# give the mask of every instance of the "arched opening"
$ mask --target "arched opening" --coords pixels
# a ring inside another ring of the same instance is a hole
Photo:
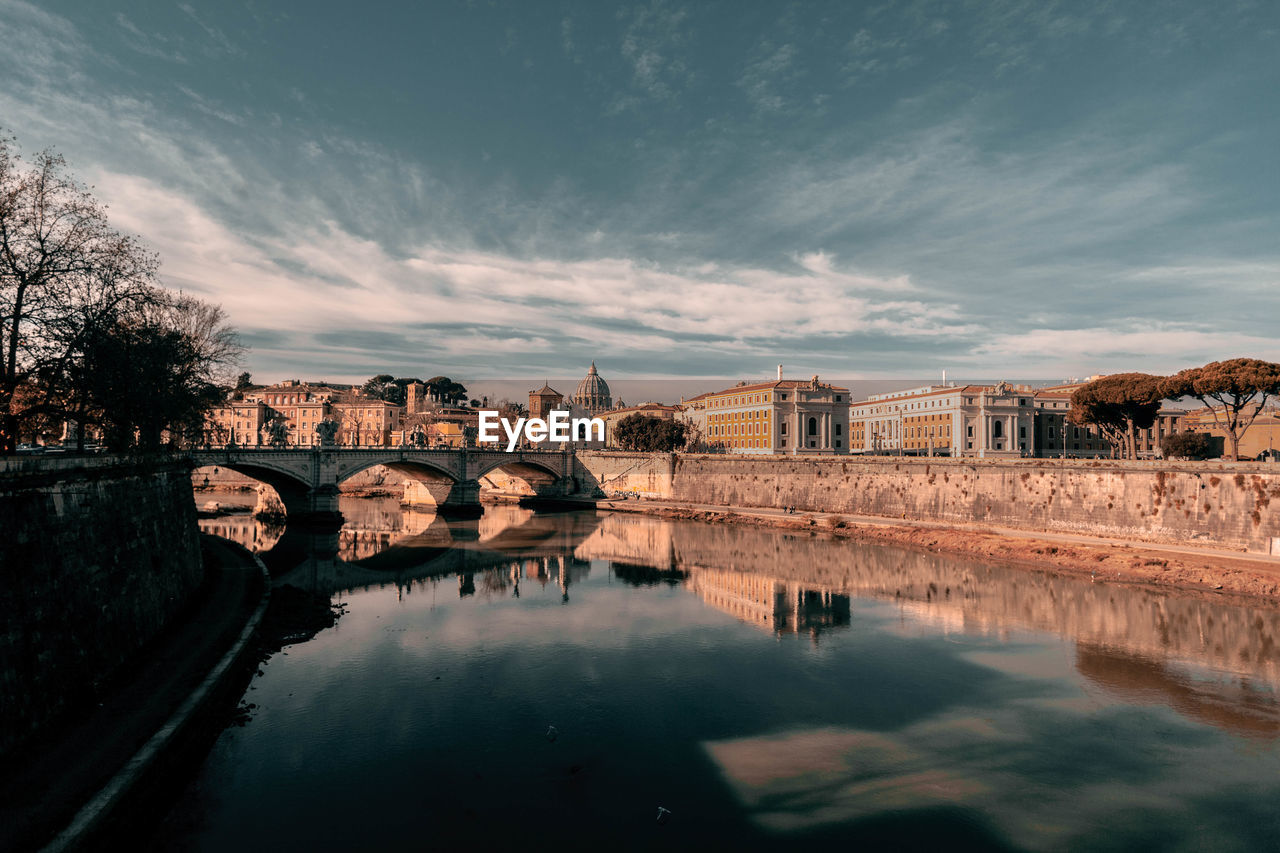
[[[392,461],[366,465],[339,473],[339,485],[367,478],[371,475],[383,470],[389,475],[385,480],[391,494],[397,495],[401,506],[433,511],[448,501],[457,482],[453,475],[442,469],[426,463],[403,461]]]
[[[481,501],[514,501],[542,497],[561,497],[568,493],[567,488],[572,484],[572,480],[563,480],[558,474],[538,464],[521,461],[514,461],[493,466],[485,471],[478,477]]]
[[[807,425],[807,436],[816,436],[818,433],[818,425],[816,417],[809,417]]]
[[[279,471],[249,464],[222,464],[196,467],[192,473],[193,494],[201,530],[237,543],[256,553],[263,553],[274,549],[284,534],[289,515],[305,513],[309,509],[307,484]]]
[[[994,421],[992,427],[992,434],[993,438],[1003,438],[1003,425],[1001,421]]]

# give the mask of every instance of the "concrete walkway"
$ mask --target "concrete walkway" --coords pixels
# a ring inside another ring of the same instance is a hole
[[[200,703],[192,700],[208,693],[210,673],[227,662],[228,650],[242,644],[247,624],[261,613],[267,591],[259,563],[245,550],[215,537],[204,536],[208,575],[195,600],[110,683],[96,708],[86,709],[25,745],[0,766],[0,850],[60,849],[73,846],[111,817],[111,810],[130,793],[129,788],[157,762],[164,747]]]
[[[835,512],[798,511],[791,513],[775,508],[697,504],[649,499],[602,500],[597,503],[597,508],[621,511],[643,511],[648,508],[663,508],[734,514],[772,520],[778,519],[801,520],[812,517],[820,526],[828,518],[838,517],[851,524],[886,527],[910,527],[928,529],[960,530],[978,533],[990,533],[1010,538],[1042,542],[1099,546],[1113,546],[1165,553],[1183,554],[1208,559],[1219,558],[1260,564],[1273,571],[1280,572],[1280,555],[1270,555],[1190,544],[1185,542],[1174,543],[1098,537],[1081,534],[1013,528],[987,524],[900,519]]]

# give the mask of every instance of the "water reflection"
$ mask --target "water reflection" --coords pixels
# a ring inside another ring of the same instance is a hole
[[[351,847],[360,849],[513,848],[535,835],[539,846],[742,850],[842,843],[867,848],[1262,849],[1280,837],[1280,820],[1271,804],[1280,792],[1280,686],[1275,645],[1280,613],[1212,599],[1106,585],[791,532],[582,512],[550,514],[501,505],[470,522],[406,514],[385,502],[351,506],[348,529],[326,535],[286,533],[262,552],[277,581],[343,598],[349,610],[335,626],[267,663],[254,688],[255,719],[222,737],[179,813],[189,822],[171,830],[170,849]],[[345,803],[350,820],[330,821],[331,802]],[[659,804],[671,811],[669,822],[653,823]]]
[[[896,550],[768,529],[676,522],[644,517],[582,513],[545,514],[510,505],[492,505],[479,520],[450,520],[402,507],[392,498],[343,498],[346,525],[336,533],[281,532],[270,525],[243,516],[201,521],[203,527],[261,552],[277,580],[319,593],[338,594],[393,585],[402,597],[444,575],[456,575],[458,597],[520,596],[522,585],[554,586],[568,604],[571,587],[589,577],[593,562],[607,564],[610,577],[635,586],[667,585],[684,588],[714,609],[771,634],[807,634],[815,643],[824,632],[850,627],[853,599],[891,600],[903,621],[897,630],[1008,639],[1013,630],[1033,629],[1064,637],[1076,644],[1075,669],[1090,685],[1127,701],[1163,704],[1192,719],[1253,737],[1274,738],[1280,730],[1276,698],[1280,668],[1275,638],[1280,634],[1280,612],[1235,606],[1224,601],[1050,576],[922,552]]]

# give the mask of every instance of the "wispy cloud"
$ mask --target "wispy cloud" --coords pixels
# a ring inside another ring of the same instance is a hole
[[[177,7],[201,29],[208,38],[207,49],[216,53],[219,52],[234,56],[244,56],[244,50],[237,45],[220,29],[210,24],[188,3],[179,3]]]
[[[620,53],[631,72],[631,86],[628,92],[617,95],[610,106],[613,111],[634,108],[646,101],[668,101],[678,96],[692,72],[684,57],[685,46],[687,41],[688,13],[686,9],[673,6],[661,0],[653,0],[648,4],[626,10],[619,14],[626,24],[621,38]]]
[[[484,81],[484,63],[456,72],[465,54],[442,58],[436,79],[459,79],[455,87],[396,84],[392,66],[359,77],[369,53],[346,69],[352,80],[241,77],[228,59],[260,35],[192,4],[161,25],[108,14],[106,33],[18,0],[0,0],[0,38],[25,50],[0,54],[0,117],[28,149],[56,144],[110,205],[112,220],[160,250],[167,282],[223,302],[253,345],[253,367],[355,378],[399,357],[484,376],[510,372],[512,362],[554,371],[606,351],[632,374],[734,373],[740,364],[804,363],[828,375],[921,373],[945,363],[991,375],[1085,373],[1129,366],[1162,371],[1209,358],[1275,352],[1268,320],[1280,307],[1274,179],[1250,163],[1271,126],[1256,105],[1239,109],[1213,93],[1260,90],[1248,75],[1204,74],[1174,92],[1137,88],[1041,106],[1045,74],[1073,73],[1059,61],[1077,44],[1160,58],[1138,33],[1180,50],[1149,15],[1112,20],[1053,3],[930,4],[834,11],[819,23],[798,12],[725,18],[709,8],[657,2],[604,11],[583,9],[540,28],[476,17],[491,64],[504,43],[536,69]],[[1235,23],[1232,49],[1269,37]],[[161,58],[186,60],[162,83],[151,77]],[[1197,10],[1170,20],[1191,26],[1205,17]],[[424,15],[474,14],[451,6]],[[335,101],[344,86],[361,96]]]
[[[125,32],[124,44],[131,50],[146,56],[163,59],[184,64],[188,62],[187,56],[170,46],[170,39],[164,35],[145,33],[122,12],[118,12],[115,17],[116,22]]]

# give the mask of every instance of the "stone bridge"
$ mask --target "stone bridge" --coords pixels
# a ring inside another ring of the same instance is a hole
[[[309,449],[268,448],[197,450],[189,454],[194,466],[215,466],[230,469],[272,486],[280,496],[290,519],[322,522],[341,518],[338,508],[339,483],[372,466],[382,465],[406,477],[405,503],[435,505],[439,513],[472,516],[482,513],[479,499],[482,479],[515,485],[517,493],[540,498],[560,498],[587,493],[573,451],[524,451],[508,453],[500,450],[324,447]]]

